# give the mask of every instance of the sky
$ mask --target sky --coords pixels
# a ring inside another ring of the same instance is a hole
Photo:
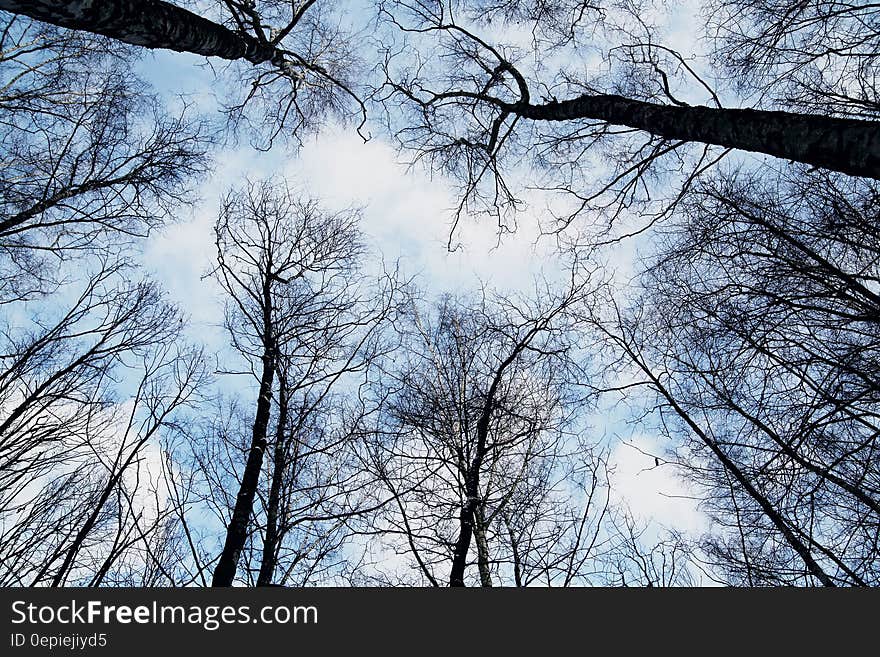
[[[213,350],[223,350],[228,341],[222,327],[223,295],[207,274],[215,257],[212,231],[221,195],[246,180],[280,175],[295,187],[316,198],[330,211],[351,207],[362,207],[362,230],[375,256],[374,264],[398,262],[403,276],[417,276],[418,286],[429,296],[447,292],[467,292],[484,283],[508,291],[528,291],[535,275],[558,276],[558,259],[551,239],[539,239],[540,203],[535,203],[518,216],[518,231],[500,240],[492,220],[465,218],[458,227],[455,240],[461,247],[451,253],[447,248],[457,198],[451,181],[418,167],[411,167],[379,129],[369,129],[373,136],[366,144],[351,128],[330,124],[316,136],[308,138],[297,152],[280,145],[268,152],[256,151],[245,142],[217,149],[212,173],[199,186],[200,203],[181,209],[179,220],[148,239],[143,256],[144,267],[168,290],[170,300],[180,305],[190,318],[190,334]],[[634,515],[656,531],[663,525],[697,536],[710,526],[687,484],[676,475],[673,466],[662,463],[666,447],[658,436],[632,426],[606,403],[590,419],[591,431],[610,443],[613,500],[627,505]],[[204,66],[204,59],[184,54],[157,51],[146,56],[139,64],[142,74],[172,106],[185,98],[207,113],[216,107],[211,71]],[[612,265],[624,273],[632,271],[637,251],[633,241],[614,252]],[[693,16],[684,10],[670,31],[678,41],[696,33]],[[662,460],[657,468],[655,456]]]

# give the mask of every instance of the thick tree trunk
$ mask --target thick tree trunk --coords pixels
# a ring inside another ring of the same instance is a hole
[[[282,485],[286,468],[287,452],[286,430],[288,409],[286,382],[282,373],[279,378],[279,405],[278,420],[274,450],[273,469],[268,502],[266,526],[261,563],[257,582],[257,586],[269,586],[272,582],[276,564],[276,552],[279,539],[278,524],[278,519]]]
[[[129,44],[223,58],[229,60],[244,59],[255,64],[271,60],[276,54],[275,49],[251,36],[238,33],[170,3],[157,0],[0,0],[0,9],[25,15],[35,19],[70,29],[90,32],[113,38]]]
[[[639,129],[669,139],[704,143],[761,153],[853,175],[880,179],[880,124],[876,122],[783,112],[746,109],[720,109],[701,106],[678,106],[647,103],[616,95],[586,94],[577,98],[540,105],[525,103],[503,104],[504,109],[528,119],[548,121],[591,119]],[[105,35],[130,44],[259,63],[272,60],[277,52],[250,35],[240,34],[174,5],[158,0],[67,1],[59,0],[0,0],[0,8],[64,27]]]
[[[584,95],[574,99],[538,105],[523,103],[507,105],[505,109],[524,118],[542,121],[597,120],[638,129],[672,140],[703,143],[756,152],[858,176],[880,179],[880,122],[784,112],[747,109],[721,109],[702,106],[678,106],[655,104],[630,99],[616,95]]]

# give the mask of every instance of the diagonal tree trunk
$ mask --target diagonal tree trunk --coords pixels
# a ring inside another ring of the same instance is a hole
[[[236,32],[168,2],[155,0],[0,0],[0,9],[25,15],[35,19],[70,29],[90,32],[113,38],[132,45],[171,50],[232,60],[244,59],[255,64],[269,61],[277,54],[273,47],[249,35]]]
[[[776,111],[713,108],[704,106],[676,106],[648,103],[614,95],[586,95],[573,99],[539,105],[526,103],[500,104],[505,110],[528,119],[543,121],[597,120],[642,130],[668,139],[703,143],[756,152],[858,176],[880,179],[880,122]]]
[[[637,367],[644,372],[655,388],[666,400],[678,415],[713,453],[719,460],[727,472],[760,507],[762,511],[802,560],[808,572],[815,577],[826,587],[836,587],[834,580],[828,575],[814,557],[809,547],[797,535],[783,516],[766,496],[762,494],[736,464],[712,438],[706,434],[657,377],[653,371],[633,350],[624,340],[617,339],[618,344],[622,346]]]

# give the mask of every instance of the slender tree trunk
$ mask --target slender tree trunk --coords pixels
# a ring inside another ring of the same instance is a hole
[[[63,585],[76,557],[95,525],[107,501],[119,482],[121,471],[110,475],[95,506],[79,530],[70,546],[66,551],[65,557],[61,566],[56,573],[51,582],[51,587],[59,587]]]
[[[522,587],[522,569],[517,540],[509,518],[505,513],[502,517],[504,523],[507,529],[511,547],[513,564],[514,582],[516,587]]]
[[[825,587],[835,587],[836,584],[813,557],[808,547],[796,536],[780,513],[775,509],[770,501],[756,489],[739,468],[714,441],[709,438],[678,405],[671,397],[667,396],[674,409],[690,426],[716,456],[725,468],[737,481],[752,499],[759,505],[766,516],[784,537],[801,558],[808,571],[820,581]]]
[[[223,58],[230,60],[244,59],[256,64],[271,60],[276,54],[275,49],[252,36],[236,32],[172,4],[158,0],[0,0],[0,9],[25,15],[35,19],[70,29],[90,32],[113,38],[129,44]]]
[[[710,144],[748,151],[758,152],[852,175],[880,179],[880,122],[775,111],[747,109],[723,109],[700,106],[677,106],[648,103],[614,95],[586,95],[577,98],[540,105],[521,103],[503,105],[505,110],[528,119],[543,121],[597,120],[638,129],[669,139]]]
[[[489,565],[489,555],[484,514],[482,504],[476,504],[474,511],[474,537],[477,549],[478,565],[478,569],[482,587],[493,587]]]
[[[828,275],[840,281],[856,296],[861,299],[867,313],[871,316],[876,317],[880,308],[880,296],[860,281],[857,276],[842,269],[805,242],[792,235],[790,231],[784,230],[762,216],[751,213],[733,201],[719,194],[712,193],[711,196],[741,215],[751,222],[765,229],[779,239],[787,243],[804,254],[816,266],[828,273]]]
[[[94,507],[76,535],[71,545],[67,550],[62,564],[52,581],[51,587],[59,587],[63,585],[75,559],[92,530],[96,525],[105,506],[111,495],[118,490],[123,476],[152,434],[151,430],[146,436],[142,438],[134,445],[129,454],[121,463],[117,460],[114,464],[110,474]],[[103,568],[106,572],[112,564],[109,556]],[[41,575],[51,563],[51,561],[45,565]],[[121,458],[121,451],[117,458]]]
[[[271,279],[267,278],[263,284],[263,305],[264,341],[261,378],[255,418],[252,431],[252,441],[232,516],[228,527],[224,546],[213,575],[212,586],[218,587],[231,586],[235,576],[240,555],[245,543],[262,467],[263,459],[267,444],[268,425],[270,417],[273,383],[277,364],[276,357],[276,347],[272,330]]]
[[[87,182],[83,184],[70,186],[57,194],[36,203],[28,209],[0,220],[0,235],[5,235],[20,231],[22,225],[53,207],[66,200],[88,192],[106,189],[127,182],[124,178],[115,178],[106,180]]]
[[[272,583],[276,562],[276,551],[279,537],[278,526],[278,516],[281,494],[281,490],[287,462],[287,444],[286,435],[288,408],[286,381],[283,373],[279,378],[279,409],[274,450],[273,468],[267,510],[266,526],[261,563],[257,582],[257,586],[267,586]]]

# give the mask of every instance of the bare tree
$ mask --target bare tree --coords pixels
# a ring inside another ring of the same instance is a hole
[[[0,541],[5,582],[20,584],[102,583],[116,564],[151,531],[146,525],[160,520],[165,508],[162,499],[151,517],[146,516],[144,495],[150,485],[146,452],[157,447],[160,434],[169,430],[178,412],[189,402],[204,377],[197,352],[185,353],[179,343],[182,321],[150,282],[118,287],[119,264],[109,264],[92,275],[67,311],[48,310],[33,328],[6,326],[0,380],[0,465],[0,513],[4,527]],[[128,386],[120,384],[120,378],[131,379]]]
[[[186,117],[170,118],[134,73],[127,49],[94,35],[72,33],[5,13],[0,18],[0,131],[3,141],[3,165],[0,169],[0,303],[4,310],[0,352],[0,548],[3,582],[18,585],[141,583],[157,568],[151,553],[168,527],[169,507],[158,469],[161,439],[174,432],[205,378],[198,349],[188,347],[181,332],[184,320],[153,282],[141,278],[131,261],[138,239],[164,224],[178,204],[191,199],[189,183],[204,169],[210,139],[204,124]]]
[[[880,144],[876,82],[880,12],[872,3],[706,0],[710,49],[699,62],[667,44],[642,3],[403,0],[376,3],[375,40],[354,38],[334,3],[220,0],[198,4],[200,13],[169,2],[0,0],[0,41],[0,308],[0,583],[20,585],[197,584],[300,585],[373,578],[367,566],[375,548],[403,556],[401,570],[379,565],[380,583],[664,586],[694,583],[693,554],[711,578],[730,585],[878,585],[880,244],[878,240]],[[206,169],[210,130],[188,110],[170,117],[133,73],[132,62],[146,47],[224,59],[229,126],[251,128],[257,147],[270,147],[279,134],[298,139],[330,117],[364,121],[367,95],[400,145],[462,183],[458,215],[488,209],[506,231],[529,186],[565,196],[542,226],[558,233],[585,216],[565,289],[540,282],[530,297],[483,293],[480,299],[446,296],[428,312],[416,302],[400,314],[396,274],[368,275],[356,211],[328,213],[278,180],[249,184],[225,197],[215,230],[217,261],[213,276],[227,299],[225,327],[235,356],[222,355],[225,380],[248,383],[223,395],[195,422],[188,412],[207,382],[202,352],[185,345],[182,316],[131,264],[139,241],[191,200],[190,183]],[[614,391],[639,409],[632,419],[649,422],[671,441],[666,459],[700,489],[714,529],[696,542],[674,531],[658,535],[612,501],[608,445],[592,438],[586,414],[597,395]],[[597,285],[582,263],[635,234],[650,236],[633,284]],[[360,60],[374,43],[381,43],[372,68]],[[738,151],[769,155],[760,168]]]
[[[639,369],[671,415],[663,414],[665,431],[684,440],[678,460],[707,493],[707,507],[724,530],[704,540],[709,558],[733,584],[781,584],[866,585],[876,583],[878,513],[876,361],[877,297],[876,189],[872,183],[814,172],[800,172],[772,181],[743,174],[720,176],[702,183],[688,202],[682,222],[672,225],[642,276],[640,300],[606,330],[621,351]]]
[[[572,38],[590,16],[599,23],[606,17],[603,7],[571,2],[551,11],[545,3],[525,12],[521,3],[474,3],[464,21],[457,20],[456,2],[418,0],[381,4],[392,22],[410,33],[428,34],[443,41],[444,54],[423,55],[407,73],[389,78],[391,90],[416,106],[412,117],[420,119],[406,133],[421,132],[425,144],[442,140],[425,150],[463,151],[472,163],[472,173],[492,168],[496,151],[509,140],[518,122],[571,122],[588,126],[580,137],[586,144],[608,131],[611,124],[647,132],[668,144],[654,145],[655,155],[678,142],[695,142],[763,153],[860,176],[877,177],[880,137],[873,122],[790,112],[694,106],[681,102],[661,104],[597,90],[569,78],[560,85],[533,83],[518,69],[513,47],[495,46],[469,29],[469,21],[528,18],[556,37],[569,32]],[[296,99],[303,80],[314,75],[320,88],[336,89],[354,96],[350,87],[311,51],[298,48],[316,33],[300,23],[316,2],[299,5],[269,1],[259,3],[223,2],[232,30],[167,2],[132,2],[119,0],[96,7],[84,2],[5,0],[0,7],[68,28],[96,32],[140,46],[172,49],[272,66],[271,74],[254,78],[253,93],[279,79],[290,85],[279,119],[292,110],[305,120]],[[454,66],[453,72],[441,72],[439,81],[425,79],[430,61],[439,57]],[[451,132],[441,117],[450,113],[469,125]],[[284,39],[296,37],[300,31],[308,35],[289,49]]]
[[[594,436],[587,423],[594,392],[583,336],[581,305],[591,294],[589,276],[560,291],[542,282],[532,299],[483,292],[479,299],[445,296],[427,314],[414,305],[406,323],[401,324],[401,347],[383,367],[373,390],[379,412],[365,419],[376,423],[365,428],[364,464],[393,499],[357,527],[378,562],[362,570],[363,581],[385,584],[512,586],[654,585],[668,586],[692,583],[689,548],[683,539],[674,535],[654,541],[623,507],[612,502],[607,443]]]
[[[693,548],[688,540],[673,530],[665,530],[659,539],[652,541],[647,538],[648,528],[645,524],[639,524],[629,513],[623,513],[614,518],[611,536],[612,545],[606,552],[607,563],[604,583],[611,586],[667,587],[686,586],[695,586],[699,581],[694,572],[695,561]]]
[[[802,3],[785,0],[764,0],[752,4],[733,0],[718,0],[708,4],[706,9],[718,68],[743,92],[810,112],[833,112],[840,115],[876,120],[880,106],[877,88],[876,70],[878,62],[877,42],[880,37],[880,12],[873,3],[838,1]]]
[[[0,21],[0,129],[3,142],[3,166],[0,170],[0,253],[2,257],[2,303],[53,289],[60,262],[77,255],[101,253],[106,258],[132,247],[133,240],[164,224],[179,204],[191,200],[190,185],[206,166],[206,150],[211,140],[204,124],[182,117],[168,117],[133,73],[124,53],[114,52],[93,36],[72,34],[19,17],[3,14]]]
[[[503,583],[523,585],[546,578],[547,582],[576,581],[600,540],[598,526],[609,507],[602,457],[587,458],[584,444],[575,438],[584,400],[577,385],[585,375],[568,309],[582,297],[584,283],[572,283],[569,289],[556,293],[548,287],[535,286],[541,301],[487,295],[473,302],[446,296],[429,318],[414,307],[405,329],[400,360],[391,363],[375,393],[384,403],[365,461],[394,498],[367,532],[412,556],[418,579],[436,586],[446,580],[452,587],[465,585],[468,564],[476,563],[480,585]]]
[[[357,227],[358,212],[323,213],[315,201],[299,199],[284,183],[262,182],[227,196],[216,228],[218,264],[214,274],[229,298],[226,326],[236,350],[252,365],[259,386],[250,443],[224,546],[214,574],[214,585],[230,585],[251,529],[265,451],[271,443],[274,450],[259,584],[271,582],[283,539],[304,516],[327,515],[319,510],[347,497],[344,476],[324,459],[345,443],[345,434],[323,436],[315,425],[316,417],[331,411],[334,389],[368,366],[379,347],[378,329],[393,310],[394,281],[386,276],[380,286],[370,286],[360,269],[364,253]],[[319,459],[326,471],[310,470]],[[299,517],[291,517],[291,509],[300,503]],[[275,422],[274,440],[270,427]]]
[[[431,167],[452,175],[461,185],[460,213],[483,209],[495,215],[502,230],[510,230],[510,214],[522,204],[525,185],[562,193],[565,203],[545,230],[560,231],[580,215],[594,222],[598,214],[607,214],[612,225],[631,208],[654,217],[666,216],[697,179],[733,150],[755,152],[857,176],[877,178],[880,132],[874,118],[803,106],[801,114],[784,105],[741,107],[723,105],[713,83],[693,61],[662,42],[661,30],[647,23],[641,2],[615,6],[578,2],[541,3],[406,1],[381,3],[382,14],[400,35],[389,47],[384,64],[385,84],[375,97],[384,104],[388,124],[402,146]],[[522,165],[529,166],[525,184],[519,180]],[[739,10],[738,19],[747,22],[752,13]]]

